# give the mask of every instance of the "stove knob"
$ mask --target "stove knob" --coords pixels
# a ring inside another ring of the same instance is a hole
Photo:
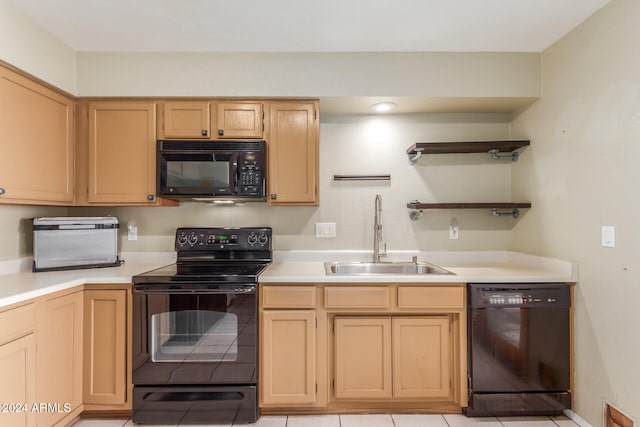
[[[182,233],[178,236],[178,244],[180,245],[184,245],[186,244],[188,239],[187,238],[186,234]]]
[[[263,246],[267,244],[268,240],[268,236],[265,234],[261,234],[258,238],[258,243]]]
[[[250,245],[254,245],[257,243],[258,239],[257,235],[255,233],[250,233],[247,239],[247,241]]]
[[[198,236],[194,233],[193,233],[189,236],[188,241],[191,245],[195,245],[198,241]]]

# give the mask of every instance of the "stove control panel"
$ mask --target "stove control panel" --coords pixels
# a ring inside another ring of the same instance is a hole
[[[221,228],[180,228],[176,230],[175,249],[178,251],[209,251],[216,250],[227,251],[232,250],[236,251],[249,250],[272,250],[272,229],[268,227],[258,228],[242,228],[225,227]]]

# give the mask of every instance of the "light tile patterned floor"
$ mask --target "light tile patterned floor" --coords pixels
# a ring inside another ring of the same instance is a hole
[[[566,417],[496,417],[468,418],[463,415],[450,414],[442,415],[424,415],[398,414],[388,415],[370,414],[368,415],[335,415],[281,416],[263,416],[254,424],[234,424],[233,427],[577,427],[575,423]],[[82,419],[73,426],[76,427],[130,427],[137,426],[129,419]],[[230,424],[206,424],[201,427],[232,427]],[[177,427],[174,423],[160,427]]]

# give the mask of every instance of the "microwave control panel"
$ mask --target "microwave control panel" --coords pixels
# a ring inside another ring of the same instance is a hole
[[[264,182],[264,157],[262,153],[248,152],[250,153],[243,153],[240,158],[238,167],[239,169],[239,195],[252,195],[263,196]]]

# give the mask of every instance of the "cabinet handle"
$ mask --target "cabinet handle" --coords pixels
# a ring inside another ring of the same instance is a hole
[[[205,129],[201,130],[201,136],[207,136],[208,134],[208,130],[203,130]]]
[[[0,195],[1,195],[5,194],[5,190],[4,188],[0,188]]]
[[[149,201],[153,201],[155,198],[155,196],[151,194],[149,195],[147,195],[147,200]]]
[[[224,131],[223,129],[219,129],[218,132],[218,136],[222,136],[224,135]]]
[[[277,194],[271,194],[270,196],[271,200],[276,200],[277,198]]]

